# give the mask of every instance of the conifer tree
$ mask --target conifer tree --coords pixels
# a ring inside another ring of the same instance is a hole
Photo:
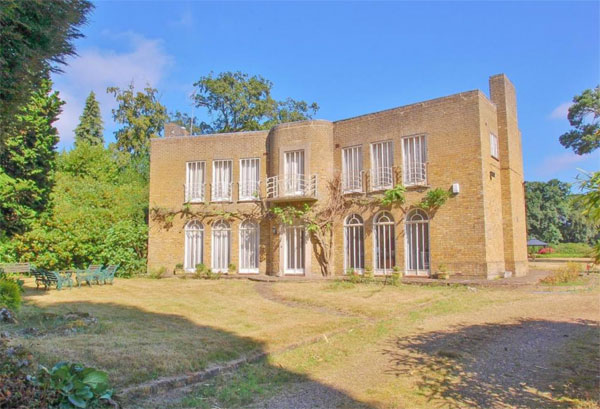
[[[99,104],[95,97],[95,94],[92,90],[86,100],[85,106],[78,125],[75,129],[75,145],[81,144],[83,142],[88,143],[91,145],[101,145],[104,143],[103,132],[103,124]]]

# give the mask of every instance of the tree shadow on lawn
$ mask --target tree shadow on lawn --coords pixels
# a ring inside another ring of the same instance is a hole
[[[541,320],[523,320],[513,324],[488,324],[454,327],[447,331],[431,332],[392,340],[383,353],[389,357],[389,366],[385,373],[405,377],[417,377],[416,385],[432,405],[451,408],[478,407],[559,408],[568,407],[568,400],[579,399],[597,402],[600,390],[600,357],[598,341],[599,334],[597,322],[584,321],[572,322],[556,322]]]
[[[180,315],[156,313],[114,303],[64,302],[42,308],[29,306],[22,311],[20,324],[11,328],[14,344],[23,344],[47,366],[62,360],[81,363],[107,371],[119,398],[119,392],[143,384],[141,395],[147,392],[164,393],[173,388],[199,382],[198,373],[220,366],[225,367],[232,361],[251,355],[253,361],[262,356],[266,356],[266,348],[263,342],[218,328],[197,324]],[[236,380],[238,387],[221,387],[221,391],[202,394],[219,403],[219,407],[246,406],[256,398],[268,398],[278,390],[278,385],[270,385],[272,378],[284,383],[312,384],[324,395],[329,394],[339,408],[370,408],[367,404],[356,401],[342,391],[317,382],[303,375],[270,365],[263,358],[259,365],[262,376],[252,375],[252,379],[243,379],[248,370],[241,371]],[[47,321],[49,317],[60,317],[68,314],[89,314],[98,319],[98,324],[85,328],[80,332],[68,333],[52,331],[53,321]],[[37,335],[30,335],[22,329],[38,325],[45,328]],[[123,399],[124,407],[133,407],[131,399]],[[210,376],[202,378],[201,390]],[[163,407],[166,402],[162,401],[157,407]]]

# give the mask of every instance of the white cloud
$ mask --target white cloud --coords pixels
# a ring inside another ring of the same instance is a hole
[[[562,154],[549,156],[544,159],[540,165],[536,169],[538,174],[544,177],[550,177],[564,170],[572,170],[576,169],[575,164],[586,161],[593,156],[591,155],[578,155],[571,152],[567,152]]]
[[[119,43],[128,45],[131,50],[126,52],[117,52],[111,49],[90,48],[79,51],[79,56],[70,60],[63,73],[55,77],[55,87],[66,102],[63,107],[63,111],[56,124],[61,138],[61,146],[69,145],[74,139],[73,131],[77,124],[83,108],[85,100],[90,91],[94,91],[99,102],[105,125],[112,125],[111,111],[116,105],[113,97],[106,93],[106,88],[110,86],[125,87],[133,80],[137,88],[142,88],[146,83],[156,87],[173,61],[172,57],[166,53],[161,40],[149,39],[132,32],[114,34],[106,31],[104,35]]]
[[[549,117],[552,119],[567,119],[568,111],[568,110],[572,104],[572,102],[564,102],[555,108],[552,112]]]

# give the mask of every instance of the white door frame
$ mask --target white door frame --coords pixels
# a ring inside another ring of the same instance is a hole
[[[421,276],[430,276],[430,259],[431,247],[429,219],[425,213],[420,211],[409,213],[405,223],[405,269],[406,275]],[[411,247],[411,239],[413,234],[416,236],[415,241],[417,245],[417,257],[419,257],[416,261],[417,269],[411,269],[411,258],[413,253]],[[419,215],[421,218],[417,220],[410,220],[410,218]],[[427,248],[428,252],[423,252],[424,248]],[[427,242],[427,246],[425,246],[425,238]]]
[[[282,225],[281,232],[282,236],[282,243],[283,245],[281,250],[282,264],[282,270],[284,275],[305,275],[307,266],[307,241],[308,235],[304,226],[294,224],[292,225]],[[302,244],[303,257],[294,261],[302,261],[302,267],[290,269],[288,267],[288,239],[287,235],[288,229],[293,229],[297,231],[293,233],[295,241],[299,238],[296,235],[300,234],[305,240],[296,241],[294,248],[298,252],[298,244]]]

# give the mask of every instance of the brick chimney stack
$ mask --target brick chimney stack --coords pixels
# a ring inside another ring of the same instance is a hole
[[[164,126],[164,137],[183,137],[190,136],[189,133],[186,128],[178,124],[174,123],[166,123]]]

